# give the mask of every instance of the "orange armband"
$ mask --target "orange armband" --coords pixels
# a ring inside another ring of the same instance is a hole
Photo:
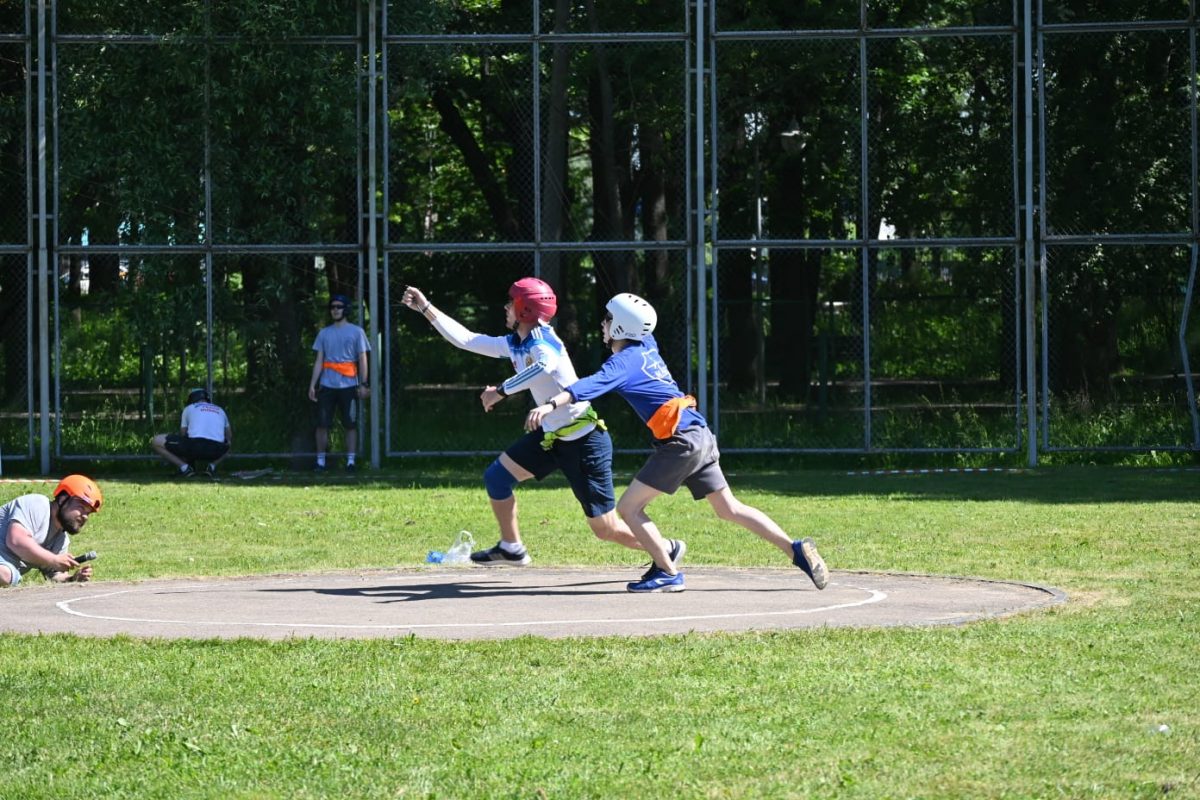
[[[673,399],[662,404],[646,423],[656,439],[662,440],[670,437],[675,434],[679,424],[680,418],[684,409],[697,406],[697,401],[693,396],[688,395]]]

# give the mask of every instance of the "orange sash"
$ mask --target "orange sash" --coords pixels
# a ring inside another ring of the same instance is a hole
[[[357,364],[354,362],[336,362],[326,361],[322,363],[325,369],[329,369],[338,373],[346,377],[353,378],[357,376]]]
[[[679,424],[680,418],[684,409],[697,406],[697,401],[693,396],[688,395],[673,399],[662,404],[646,423],[656,439],[662,440],[670,437],[675,434]]]

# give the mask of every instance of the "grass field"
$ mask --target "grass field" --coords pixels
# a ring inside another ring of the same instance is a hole
[[[796,534],[814,534],[832,568],[933,573],[1013,579],[1059,587],[1071,600],[1047,611],[958,627],[807,631],[659,637],[448,643],[409,637],[359,642],[299,639],[282,642],[98,640],[64,636],[0,636],[0,693],[8,710],[0,731],[0,798],[276,798],[373,797],[590,798],[771,798],[834,797],[1105,798],[1200,797],[1200,473],[1097,467],[994,474],[868,477],[828,471],[744,472],[727,460],[734,490]],[[307,477],[188,484],[100,475],[108,503],[76,542],[101,552],[97,581],[415,565],[465,527],[490,544],[495,528],[475,472],[448,468],[313,482]],[[563,483],[550,481],[519,491],[525,538],[540,565],[640,564],[636,554],[592,539]],[[690,564],[783,566],[777,552],[679,495],[651,507],[664,533],[687,535]],[[23,486],[2,484],[4,500],[23,492]]]

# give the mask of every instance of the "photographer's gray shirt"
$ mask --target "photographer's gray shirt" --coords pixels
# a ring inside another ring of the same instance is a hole
[[[10,525],[15,521],[30,532],[37,543],[46,549],[57,554],[67,551],[70,539],[66,532],[61,530],[51,541],[47,541],[50,524],[50,498],[39,494],[29,494],[18,497],[0,507],[0,557],[12,564],[16,564],[22,575],[32,568],[8,548],[8,540]]]

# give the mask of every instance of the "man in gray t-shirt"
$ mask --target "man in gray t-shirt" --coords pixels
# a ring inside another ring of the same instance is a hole
[[[55,582],[85,582],[91,579],[92,569],[90,565],[81,566],[69,552],[70,536],[79,533],[92,513],[99,511],[103,497],[95,482],[83,475],[69,475],[59,482],[52,499],[40,494],[23,495],[0,507],[0,587],[13,586],[19,583],[23,574],[34,568],[39,569],[46,578]]]
[[[308,394],[310,400],[318,404],[318,420],[315,431],[315,441],[317,453],[315,469],[319,472],[326,470],[326,453],[328,445],[328,433],[336,414],[340,415],[345,434],[346,456],[346,469],[354,472],[357,446],[357,422],[361,401],[369,395],[368,354],[371,348],[363,328],[349,322],[347,318],[350,302],[345,295],[335,294],[330,298],[329,309],[333,322],[318,333],[312,349],[316,352]]]

